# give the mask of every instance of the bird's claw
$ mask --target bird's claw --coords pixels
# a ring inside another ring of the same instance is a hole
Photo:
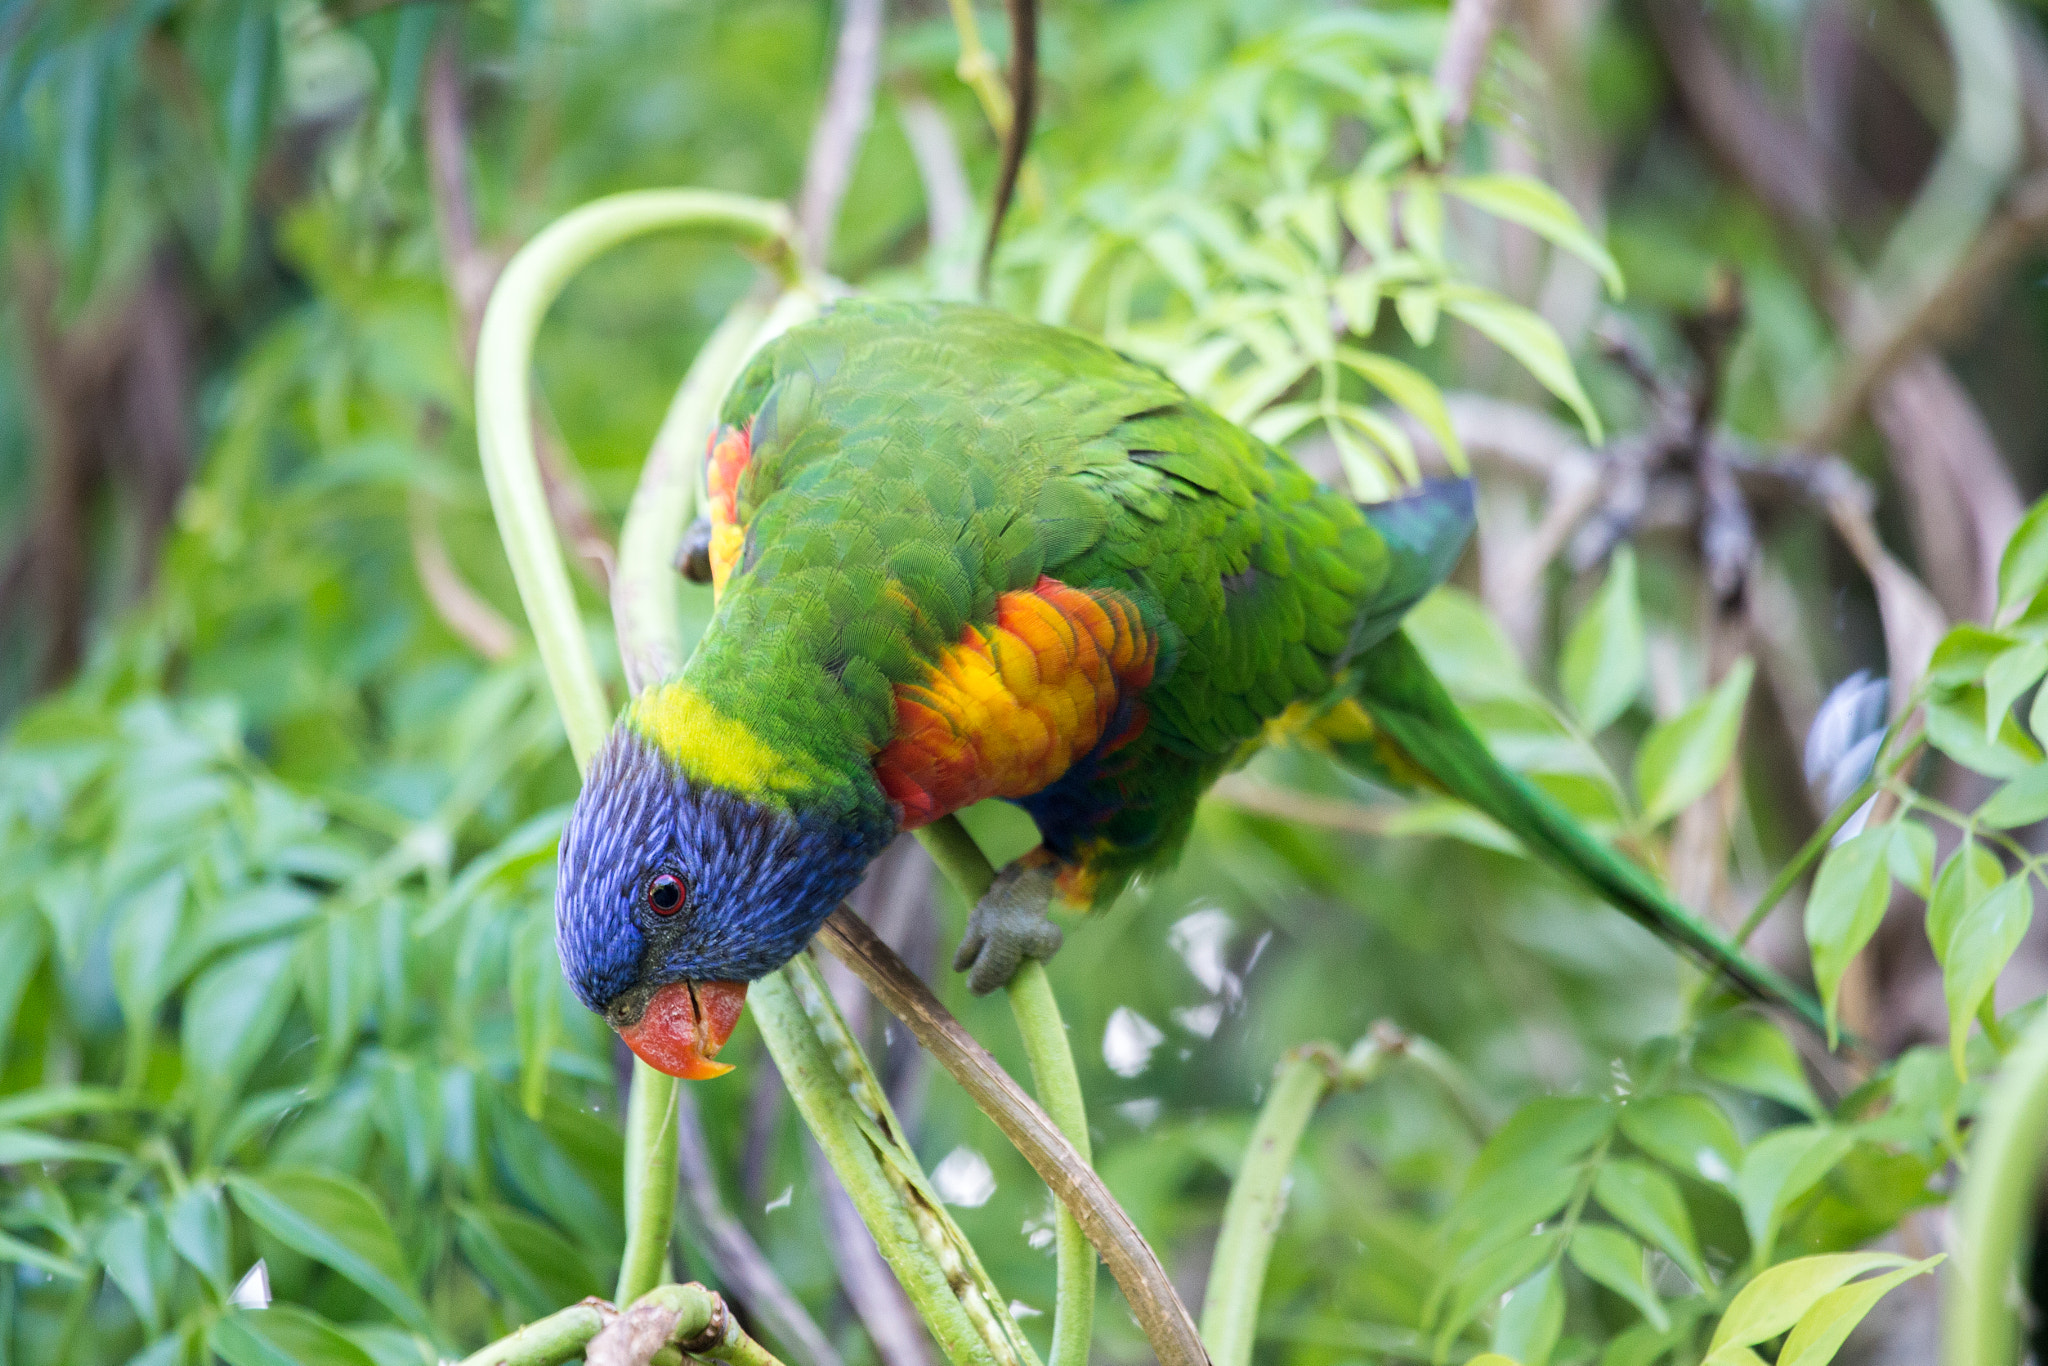
[[[965,971],[970,992],[983,996],[1007,985],[1025,959],[1049,960],[1062,945],[1063,932],[1046,917],[1054,891],[1054,871],[1049,867],[1011,865],[1005,868],[972,911],[953,964],[956,971]]]

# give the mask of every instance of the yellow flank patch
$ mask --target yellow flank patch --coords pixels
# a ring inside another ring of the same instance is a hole
[[[648,738],[693,781],[718,786],[745,796],[801,790],[814,780],[796,760],[776,750],[744,724],[716,710],[710,703],[679,681],[642,691],[633,701],[627,713],[636,730]]]

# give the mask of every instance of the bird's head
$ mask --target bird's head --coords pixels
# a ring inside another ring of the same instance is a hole
[[[620,720],[592,766],[561,839],[556,910],[557,942],[564,971],[580,999],[612,1026],[639,1057],[668,1075],[702,1080],[731,1070],[714,1060],[740,1016],[748,983],[788,962],[853,886],[894,831],[788,799],[787,783],[763,786],[760,780],[788,775],[762,765],[730,724],[688,723],[694,703],[685,695],[644,697]]]

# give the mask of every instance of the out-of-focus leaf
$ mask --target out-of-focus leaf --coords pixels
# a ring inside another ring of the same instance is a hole
[[[1725,1188],[1731,1187],[1743,1152],[1734,1128],[1722,1110],[1703,1096],[1671,1093],[1632,1101],[1623,1107],[1619,1123],[1623,1134],[1632,1143],[1672,1169]]]
[[[225,1296],[229,1288],[227,1221],[219,1188],[209,1184],[191,1184],[172,1201],[166,1213],[167,1232],[172,1246],[220,1295]]]
[[[305,1310],[279,1303],[262,1310],[233,1309],[216,1321],[207,1336],[207,1346],[231,1366],[378,1366],[378,1362],[327,1321]]]
[[[1895,833],[1889,825],[1867,829],[1830,849],[1822,862],[1805,909],[1805,934],[1811,950],[1815,977],[1825,1009],[1831,1048],[1837,1040],[1839,986],[1849,964],[1876,932],[1890,897],[1891,881],[1889,854]]]
[[[1867,1272],[1911,1266],[1911,1259],[1888,1253],[1846,1253],[1801,1258],[1769,1268],[1750,1281],[1728,1306],[1709,1344],[1709,1362],[1723,1349],[1765,1343],[1792,1328],[1822,1297]]]
[[[1633,552],[1626,544],[1616,550],[1601,588],[1569,633],[1560,662],[1560,680],[1568,705],[1589,733],[1603,730],[1623,713],[1640,692],[1646,671],[1645,636],[1637,592],[1636,566]]]
[[[1657,1168],[1624,1158],[1609,1157],[1601,1164],[1595,1178],[1594,1197],[1611,1216],[1667,1255],[1704,1290],[1712,1285],[1683,1195],[1674,1181]],[[1624,1110],[1623,1122],[1625,1131],[1629,1114]]]
[[[1944,1258],[1940,1254],[1888,1273],[1838,1288],[1820,1297],[1798,1320],[1779,1352],[1777,1366],[1828,1366],[1850,1334],[1884,1295],[1904,1281],[1929,1272]]]
[[[1905,817],[1893,823],[1893,837],[1887,850],[1887,861],[1892,877],[1924,899],[1931,896],[1936,857],[1936,842],[1932,831],[1918,821]]]
[[[153,1266],[152,1245],[156,1239],[147,1210],[130,1205],[111,1217],[102,1228],[94,1248],[110,1279],[118,1286],[134,1308],[138,1320],[153,1332],[161,1331],[162,1321],[158,1279]]]
[[[1995,742],[2001,729],[2010,719],[2011,709],[2022,695],[2048,672],[2048,643],[2029,641],[2015,646],[2001,654],[1989,665],[1984,675],[1986,740]]]
[[[1981,683],[1954,689],[1936,689],[1928,700],[1925,709],[1927,742],[1965,767],[1990,777],[2008,779],[2020,777],[2030,768],[2042,762],[2044,756],[2038,744],[2020,726],[2016,718],[2008,713],[1994,725],[1988,724],[1986,691]]]
[[[250,949],[219,962],[196,979],[183,1001],[183,1047],[188,1069],[217,1094],[234,1092],[270,1045],[282,1021],[292,996],[293,982],[289,968],[295,945],[282,941]]]
[[[1998,572],[1998,616],[2002,618],[2030,600],[2048,584],[2048,499],[2035,504],[2024,517],[2010,538],[2001,557]]]
[[[1563,343],[1549,323],[1530,310],[1493,295],[1462,289],[1443,293],[1442,309],[1473,327],[1515,359],[1549,391],[1574,411],[1591,443],[1598,446],[1605,440],[1601,420],[1582,388]]]
[[[1620,270],[1605,246],[1592,235],[1571,205],[1551,187],[1532,177],[1512,174],[1484,174],[1446,178],[1446,191],[1499,218],[1519,224],[1558,247],[1583,259],[1597,271],[1611,296],[1619,300],[1626,290]]]
[[[2009,829],[2029,825],[2048,818],[2048,762],[2035,766],[2003,785],[1978,808],[1976,817],[1980,825],[1994,829]]]
[[[1758,1140],[1745,1155],[1737,1180],[1737,1197],[1752,1241],[1752,1258],[1759,1261],[1770,1256],[1783,1213],[1817,1184],[1848,1152],[1855,1142],[1851,1133],[1821,1125],[1807,1125],[1778,1129]]]
[[[229,1175],[228,1185],[242,1211],[280,1241],[342,1274],[419,1332],[431,1332],[430,1320],[415,1291],[397,1238],[382,1207],[366,1188],[346,1177],[303,1169],[282,1169],[258,1177],[240,1173]]]
[[[1563,1285],[1554,1263],[1544,1267],[1511,1291],[1498,1316],[1491,1345],[1493,1350],[1527,1366],[1547,1366],[1562,1328],[1565,1306]]]
[[[1660,825],[1712,789],[1732,762],[1754,671],[1753,662],[1746,656],[1737,661],[1713,690],[1680,713],[1653,728],[1645,738],[1636,758],[1636,784],[1646,826]]]
[[[1967,1075],[1965,1052],[1971,1019],[1986,1000],[2030,925],[2033,909],[2032,876],[2021,876],[2004,882],[1970,905],[1965,906],[1949,930],[1947,949],[1942,961],[1944,992],[1948,1003],[1951,1053],[1958,1076]]]
[[[1465,470],[1465,456],[1441,392],[1436,385],[1419,371],[1383,355],[1354,347],[1339,347],[1336,354],[1340,362],[1386,394],[1395,404],[1415,418],[1436,439],[1453,471]]]
[[[1929,899],[1926,932],[1937,962],[1946,964],[1955,927],[1967,911],[2005,881],[2005,872],[1999,858],[1968,832],[1936,878]]]
[[[119,1163],[127,1160],[127,1154],[120,1149],[99,1143],[70,1140],[33,1130],[0,1128],[0,1167],[37,1163],[77,1161]]]
[[[82,1280],[86,1274],[86,1269],[69,1260],[0,1230],[0,1264],[15,1263],[33,1267],[52,1276],[70,1280]]]
[[[1646,1319],[1660,1327],[1669,1325],[1669,1317],[1660,1298],[1649,1283],[1644,1271],[1644,1252],[1642,1246],[1619,1229],[1604,1224],[1581,1224],[1568,1243],[1568,1253],[1574,1264],[1591,1279],[1633,1303]]]
[[[1713,1020],[1701,1033],[1694,1047],[1694,1066],[1703,1077],[1779,1101],[1810,1116],[1819,1116],[1821,1109],[1806,1079],[1795,1050],[1780,1030],[1766,1020],[1744,1011],[1734,1011]]]
[[[492,1285],[521,1303],[529,1317],[538,1317],[586,1296],[603,1293],[604,1285],[584,1254],[543,1222],[506,1208],[465,1206],[457,1210],[456,1234],[464,1254]]]

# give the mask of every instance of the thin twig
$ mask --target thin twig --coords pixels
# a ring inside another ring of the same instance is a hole
[[[1443,43],[1433,75],[1435,87],[1442,102],[1446,141],[1453,141],[1469,119],[1488,51],[1499,25],[1503,0],[1456,0],[1451,9]]]
[[[1037,0],[1006,0],[1012,44],[1010,119],[1003,131],[1002,159],[992,204],[989,229],[978,272],[981,293],[987,295],[994,254],[1015,190],[1035,120],[1037,97],[1037,61],[1038,19]]]
[[[831,79],[810,141],[798,204],[799,244],[806,269],[821,269],[833,238],[840,209],[873,115],[878,63],[884,24],[884,0],[846,0]]]
[[[721,1281],[769,1334],[808,1366],[841,1366],[841,1358],[821,1328],[777,1274],[745,1226],[725,1209],[693,1089],[683,1086],[677,1096],[678,1167],[681,1185],[702,1245]]]

